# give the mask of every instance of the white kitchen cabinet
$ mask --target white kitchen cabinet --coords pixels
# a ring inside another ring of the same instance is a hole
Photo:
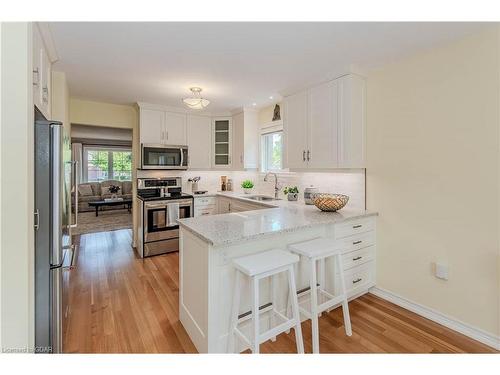
[[[189,155],[188,168],[193,169],[211,169],[211,140],[212,136],[211,117],[203,116],[187,115],[187,142],[189,149]]]
[[[48,55],[47,50],[38,26],[34,23],[33,30],[33,100],[34,104],[47,119],[51,119],[51,62]]]
[[[144,109],[140,109],[140,144],[163,144],[165,137],[165,115],[164,111],[158,110]]]
[[[209,215],[213,215],[217,214],[217,197],[204,197],[194,196],[194,217],[204,216]]]
[[[365,82],[363,78],[353,75],[348,75],[338,79],[316,86],[308,90],[286,97],[284,101],[285,108],[284,115],[284,128],[286,144],[286,166],[291,169],[316,169],[355,168],[364,168],[366,159],[365,149],[366,145],[365,92]]]
[[[40,110],[42,110],[41,103],[42,105],[42,91],[41,76],[42,76],[41,69],[42,65],[41,60],[41,54],[43,43],[38,27],[35,24],[33,27],[33,101],[35,106]]]
[[[335,80],[315,87],[309,90],[308,97],[308,145],[306,153],[306,157],[309,168],[336,168],[338,165],[338,154],[336,145],[338,144],[338,84]]]
[[[232,169],[237,170],[257,170],[259,161],[259,133],[258,112],[253,109],[245,109],[243,111],[237,114],[232,117],[233,141],[233,156]]]
[[[365,82],[361,77],[353,75],[348,75],[337,80],[339,85],[339,168],[364,168],[366,165],[366,86]]]
[[[240,212],[256,210],[262,209],[269,208],[269,207],[258,204],[254,204],[249,202],[245,202],[237,199],[231,199],[230,203],[230,207],[229,211],[232,212]]]
[[[177,145],[181,146],[187,144],[186,135],[186,124],[187,118],[186,114],[182,113],[170,112],[165,112],[165,143],[169,145]]]
[[[146,108],[140,108],[140,143],[155,144],[174,145],[181,146],[187,144],[186,135],[186,114]]]
[[[240,112],[232,117],[233,141],[233,157],[232,168],[235,170],[243,170],[245,161],[244,154],[245,150],[244,129],[245,124],[244,121],[244,112]]]
[[[212,167],[217,169],[220,168],[231,168],[232,164],[232,119],[229,117],[219,117],[213,119],[212,154]]]
[[[217,197],[217,213],[220,214],[230,213],[231,203],[231,199],[224,197]]]
[[[305,91],[286,97],[284,101],[284,131],[286,143],[286,167],[293,169],[298,169],[307,168],[307,161],[306,157],[308,146],[307,142],[308,124],[307,113],[308,99],[307,92]]]

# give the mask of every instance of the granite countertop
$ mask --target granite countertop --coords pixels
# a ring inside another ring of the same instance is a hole
[[[223,246],[251,240],[260,239],[272,235],[291,232],[305,228],[310,228],[318,225],[331,224],[368,216],[377,216],[376,212],[346,208],[336,212],[323,212],[312,205],[306,205],[302,202],[290,202],[286,200],[281,200],[264,202],[256,201],[246,198],[244,194],[233,192],[218,192],[205,194],[201,196],[224,196],[268,207],[257,210],[188,218],[178,220],[179,225],[195,234],[196,236],[214,246]]]

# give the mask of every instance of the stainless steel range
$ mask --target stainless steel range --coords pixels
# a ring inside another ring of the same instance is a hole
[[[145,257],[162,254],[179,250],[179,227],[176,220],[180,218],[193,217],[193,196],[191,195],[182,193],[182,182],[180,177],[166,177],[168,178],[146,179],[138,179],[138,196],[140,204],[140,217],[138,239],[138,248],[140,257]]]

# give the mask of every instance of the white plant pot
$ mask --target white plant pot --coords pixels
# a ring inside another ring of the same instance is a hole
[[[253,189],[254,188],[243,188],[245,194],[251,194]]]

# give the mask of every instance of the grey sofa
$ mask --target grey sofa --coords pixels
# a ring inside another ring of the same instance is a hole
[[[95,211],[95,207],[89,207],[88,202],[99,201],[112,196],[108,189],[110,185],[116,185],[120,186],[120,190],[117,194],[118,197],[127,198],[132,198],[132,181],[105,180],[100,182],[93,182],[83,183],[78,185],[78,208],[79,212]],[[101,208],[102,210],[119,209],[123,209],[123,206],[106,206]],[[72,204],[74,205],[74,199],[72,199]],[[90,188],[83,186],[90,186]],[[74,213],[74,206],[73,210]]]

